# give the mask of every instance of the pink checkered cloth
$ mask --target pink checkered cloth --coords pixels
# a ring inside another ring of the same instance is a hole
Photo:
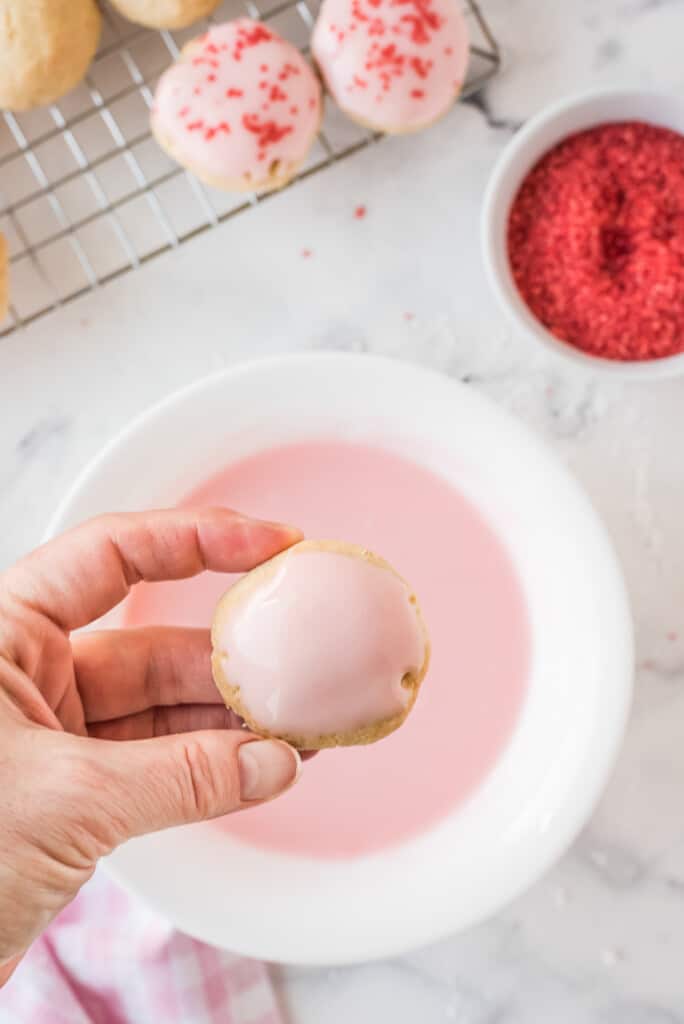
[[[99,871],[70,906],[63,911],[31,949],[0,993],[0,1024],[283,1024],[265,966],[202,944],[174,930],[168,923],[125,893]]]

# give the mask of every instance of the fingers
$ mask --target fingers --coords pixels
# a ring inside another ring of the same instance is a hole
[[[246,571],[299,540],[302,535],[294,528],[249,519],[223,508],[175,509],[104,516],[87,522],[37,549],[8,571],[3,578],[4,589],[15,599],[41,612],[65,630],[73,630],[99,617],[122,600],[134,583],[143,579],[152,581],[184,578],[208,569],[221,572]]]
[[[133,836],[163,828],[212,818],[273,797],[287,790],[300,777],[301,761],[296,751],[281,741],[259,739],[244,730],[196,731],[189,734],[119,743],[84,739],[79,742],[88,745],[88,757],[97,756],[98,796],[90,806],[97,820],[94,824],[106,838],[110,846]]]
[[[211,644],[209,630],[174,627],[148,627],[135,629],[99,631],[79,634],[71,638],[75,675],[87,723],[101,722],[135,714],[160,705],[193,704],[223,704],[220,695],[213,681],[211,669]]]
[[[111,720],[91,723],[88,727],[89,735],[96,738],[114,740],[137,740],[210,729],[242,729],[242,721],[236,714],[222,704],[192,704],[170,707],[152,707],[140,712]]]

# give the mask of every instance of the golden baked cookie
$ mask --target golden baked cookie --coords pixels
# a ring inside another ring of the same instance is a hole
[[[185,27],[213,12],[221,0],[110,0],[113,6],[129,20],[148,27],[174,29]]]
[[[356,545],[332,541],[302,541],[241,578],[218,602],[212,626],[212,666],[214,679],[227,705],[243,718],[252,731],[264,736],[282,738],[301,750],[374,743],[399,727],[411,710],[428,667],[430,648],[428,636],[416,599],[406,582],[385,560]]]
[[[97,49],[101,25],[101,16],[94,0],[0,0],[0,108],[19,111],[53,102],[66,93],[82,80]]]

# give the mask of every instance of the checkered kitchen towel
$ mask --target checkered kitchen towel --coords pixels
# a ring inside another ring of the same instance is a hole
[[[31,949],[0,993],[0,1024],[283,1024],[264,964],[243,959],[198,942],[178,932],[115,885],[99,871],[70,906],[63,911]]]

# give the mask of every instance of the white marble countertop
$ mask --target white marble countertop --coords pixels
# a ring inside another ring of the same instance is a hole
[[[506,49],[506,69],[478,102],[459,105],[445,121],[418,137],[385,141],[336,166],[0,343],[0,379],[2,391],[0,567],[36,543],[55,504],[79,469],[131,416],[174,388],[245,357],[313,348],[384,352],[465,379],[511,409],[546,437],[583,482],[612,532],[628,578],[637,624],[639,669],[635,707],[622,756],[602,804],[577,844],[551,874],[496,919],[465,934],[395,961],[335,970],[278,969],[279,992],[294,1024],[457,1022],[465,1024],[681,1024],[684,1020],[684,535],[683,381],[627,387],[575,376],[513,335],[490,297],[479,258],[478,212],[486,175],[514,128],[548,100],[593,85],[635,83],[684,90],[684,1],[671,0],[482,0]],[[368,207],[365,220],[352,216],[359,203]]]

